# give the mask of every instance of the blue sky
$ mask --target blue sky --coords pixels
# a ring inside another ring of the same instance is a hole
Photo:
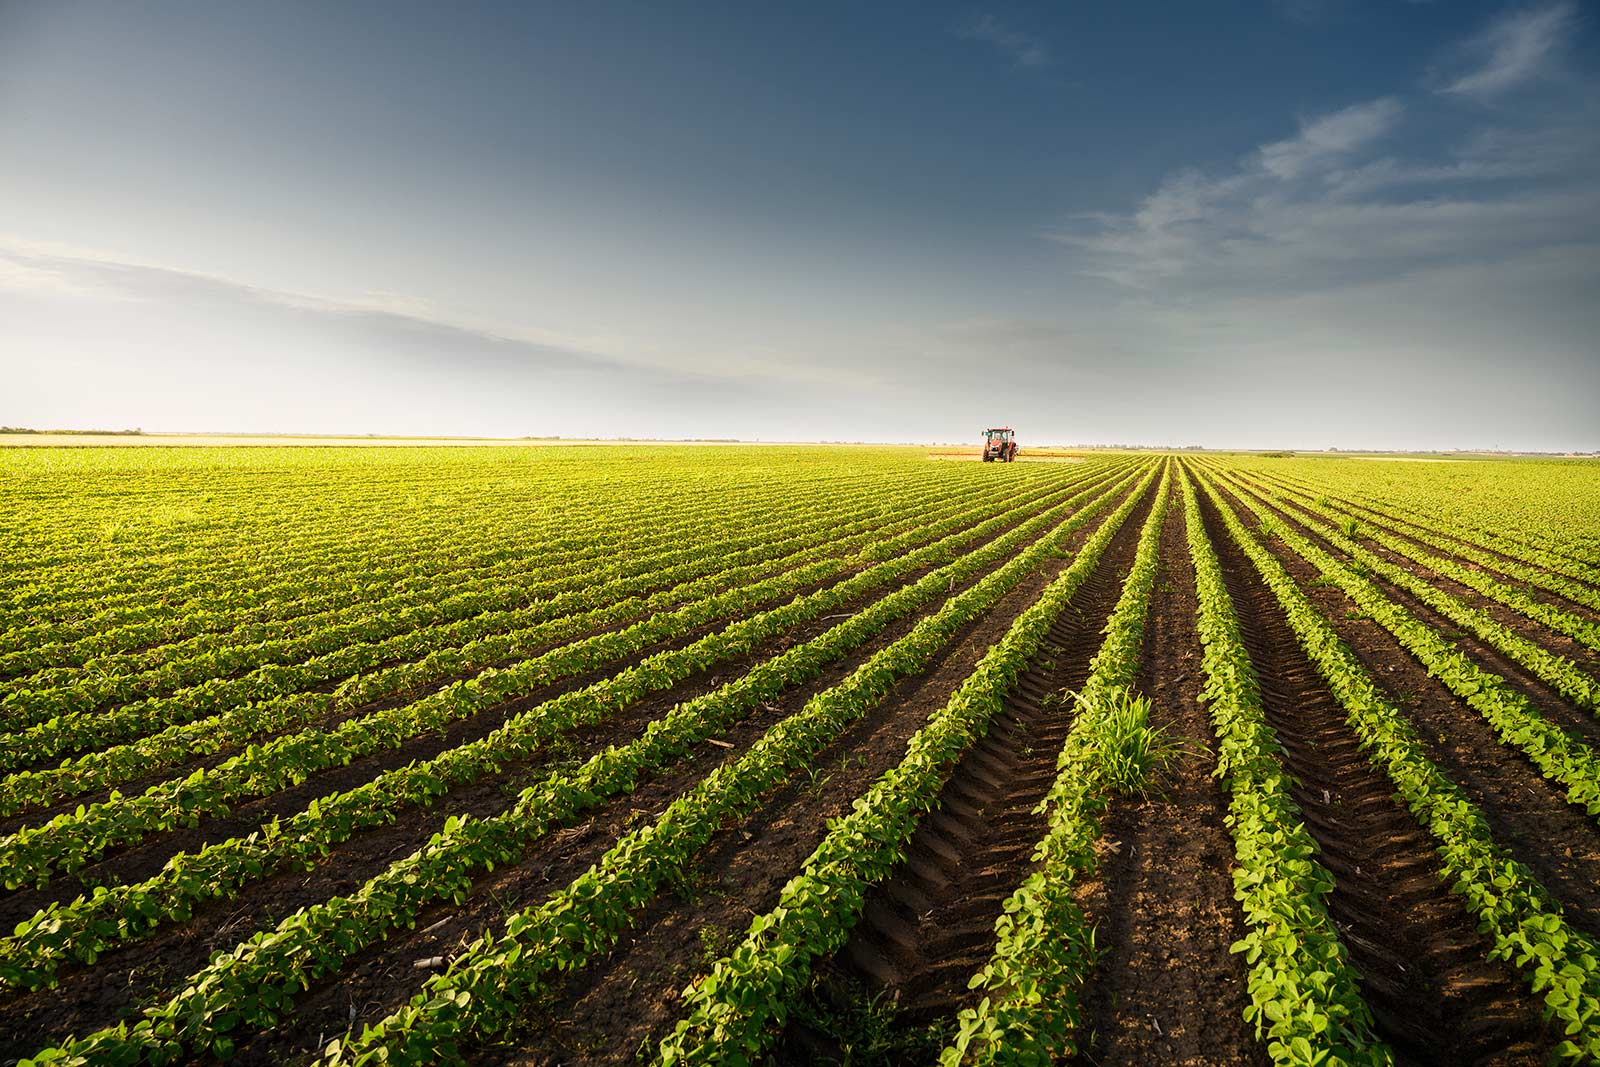
[[[1600,5],[1336,2],[988,6],[880,5],[267,5],[0,3],[0,375],[0,424],[185,430],[960,441],[992,421],[1010,421],[1028,441],[1262,446],[1600,448]]]

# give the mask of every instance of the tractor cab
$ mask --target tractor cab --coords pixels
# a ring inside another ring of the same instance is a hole
[[[1014,431],[1009,426],[984,429],[984,445],[982,457],[983,462],[1013,462],[1018,452],[1018,447],[1014,439]]]

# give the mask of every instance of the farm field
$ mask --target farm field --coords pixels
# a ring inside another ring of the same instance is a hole
[[[1600,1062],[1600,468],[1586,460],[1357,461],[1323,456],[1071,452],[1044,463],[934,462],[926,448],[522,444],[512,447],[16,448],[0,459],[0,1064],[1043,1064],[1523,1064]]]

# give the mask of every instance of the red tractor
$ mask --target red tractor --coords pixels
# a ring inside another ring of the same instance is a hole
[[[982,455],[983,462],[1013,462],[1018,454],[1018,446],[1014,438],[1014,432],[1010,426],[984,429],[984,447]]]

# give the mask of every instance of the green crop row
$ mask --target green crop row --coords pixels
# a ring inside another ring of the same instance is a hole
[[[1186,474],[1183,487],[1188,542],[1197,585],[1197,629],[1202,643],[1205,684],[1202,692],[1217,738],[1217,772],[1231,793],[1227,823],[1235,843],[1234,887],[1248,930],[1232,951],[1242,953],[1250,971],[1248,1017],[1278,1067],[1392,1064],[1392,1055],[1373,1034],[1371,1012],[1360,994],[1360,982],[1327,909],[1326,900],[1335,879],[1316,859],[1318,848],[1289,792],[1293,782],[1282,766],[1277,736],[1264,715],[1258,678],[1248,654],[1217,555],[1206,534],[1195,486]]]
[[[683,519],[686,508],[630,476],[581,483],[588,492],[569,500],[575,486],[563,474],[541,483],[511,482],[520,497],[496,491],[471,494],[441,523],[426,508],[400,501],[385,509],[341,490],[345,503],[357,503],[372,514],[364,523],[340,512],[338,537],[319,550],[307,544],[302,528],[278,514],[288,501],[273,496],[274,530],[251,536],[238,511],[230,515],[228,529],[234,541],[250,545],[248,554],[203,554],[170,578],[126,592],[126,606],[109,607],[124,597],[96,594],[68,595],[60,583],[49,585],[50,598],[20,614],[3,635],[3,647],[24,658],[12,668],[38,669],[59,655],[75,661],[96,654],[152,645],[209,629],[294,616],[307,609],[392,592],[396,585],[449,581],[452,574],[521,561],[541,566],[607,549],[634,552]],[[815,509],[830,510],[841,500],[873,497],[871,477],[835,472],[819,480],[801,477],[765,478],[693,497],[715,502],[730,522],[777,512],[798,519]],[[908,472],[907,482],[930,499],[944,495],[949,483],[922,472]],[[143,561],[143,538],[96,569],[103,572]],[[685,542],[705,544],[709,523],[683,532]],[[682,472],[662,472],[668,484],[683,482]],[[409,491],[414,470],[398,488]]]
[[[643,694],[638,670],[533,708],[486,738],[447,753],[430,762],[393,771],[349,793],[327,797],[283,825],[269,824],[261,833],[212,845],[192,856],[177,856],[159,875],[139,885],[115,887],[39,913],[0,945],[0,981],[33,987],[53,979],[54,971],[68,958],[88,962],[115,941],[144,935],[164,920],[186,918],[196,901],[234,893],[245,883],[295,865],[309,865],[355,831],[388,821],[396,809],[424,801],[452,786],[494,770],[556,733],[611,712]],[[636,753],[652,753],[698,718],[747,710],[777,687],[795,684],[900,616],[1001,558],[1071,509],[1076,497],[972,552],[964,550],[971,537],[948,538],[934,553],[920,550],[854,578],[859,593],[934,563],[948,566],[864,610],[862,624],[842,624],[820,639],[771,660],[709,699],[680,707],[661,726],[648,728]],[[760,625],[746,625],[737,641],[723,636],[711,645],[723,658],[751,649],[766,637],[837,604],[820,594],[805,604],[805,614],[777,609]],[[557,775],[541,787],[556,790],[554,801],[538,790],[529,804],[568,803],[594,787],[584,775],[615,782],[626,770],[622,756],[603,753],[597,768],[586,768],[572,783]],[[1122,491],[1126,484],[1114,487],[1079,510],[1064,529],[1075,529]],[[511,824],[527,832],[544,826],[515,813]]]
[[[1271,525],[1274,535],[1341,589],[1357,607],[1384,627],[1435,677],[1480,714],[1492,725],[1503,742],[1522,751],[1545,776],[1564,787],[1568,800],[1593,816],[1600,816],[1600,767],[1591,748],[1542,716],[1532,702],[1509,687],[1502,678],[1476,664],[1448,640],[1382,593],[1376,586],[1281,522]],[[1271,523],[1271,514],[1247,496],[1240,499],[1261,521]]]
[[[58,816],[41,826],[25,828],[0,841],[0,867],[9,882],[30,878],[42,886],[54,872],[78,869],[112,846],[134,842],[153,832],[195,822],[203,815],[220,813],[244,797],[268,795],[320,771],[384,749],[525,694],[558,679],[575,676],[676,637],[690,629],[740,615],[773,598],[791,593],[864,563],[900,552],[927,538],[945,537],[965,527],[972,517],[963,515],[872,545],[847,561],[825,561],[709,597],[673,611],[660,613],[623,629],[601,633],[501,669],[489,668],[473,678],[451,684],[410,703],[349,720],[332,729],[312,728],[252,746],[217,766],[155,786],[136,797],[119,796]],[[730,632],[746,627],[772,637],[777,619],[804,615],[815,603],[842,604],[861,583],[853,580],[735,625]],[[653,666],[648,675],[667,685],[693,668],[665,669],[665,663],[700,664],[717,634],[682,649],[657,655],[640,667]],[[993,518],[957,538],[963,543],[1004,522]],[[938,545],[920,552],[938,552]]]
[[[1348,721],[1372,761],[1386,773],[1421,825],[1434,837],[1448,883],[1494,943],[1492,956],[1516,966],[1534,993],[1543,995],[1546,1012],[1562,1024],[1566,1036],[1555,1052],[1570,1060],[1592,1062],[1600,1058],[1600,947],[1566,922],[1559,907],[1528,869],[1497,845],[1481,812],[1427,757],[1414,730],[1274,555],[1254,539],[1214,486],[1204,485],[1234,540],[1275,595],[1305,652],[1346,711]]]
[[[452,515],[449,523],[425,522],[396,529],[392,513],[405,507],[377,508],[364,523],[343,515],[336,535],[310,539],[289,516],[276,515],[275,531],[253,537],[248,557],[187,550],[172,568],[151,573],[121,592],[114,592],[129,567],[143,567],[151,546],[141,537],[137,552],[97,568],[98,581],[66,593],[66,583],[39,578],[37,596],[7,599],[20,610],[6,618],[4,673],[14,673],[11,657],[21,653],[33,664],[45,653],[119,650],[230,623],[242,617],[278,618],[297,608],[276,599],[286,592],[298,600],[309,585],[317,601],[334,603],[353,577],[371,589],[370,577],[398,580],[415,575],[435,576],[516,559],[545,561],[591,550],[598,544],[633,545],[649,538],[657,523],[643,521],[650,506],[624,478],[591,487],[594,495],[569,502],[571,522],[534,526],[516,539],[485,536],[504,521],[506,499],[498,497]],[[721,501],[733,513],[772,504],[762,493],[750,501]],[[219,547],[226,548],[246,535],[235,512]],[[819,502],[839,499],[841,486],[822,486]],[[794,487],[796,501],[808,499],[805,487]],[[657,517],[670,522],[681,514],[675,509]],[[364,564],[351,575],[352,558]],[[559,494],[559,482],[546,487]],[[284,501],[274,500],[274,513]]]
[[[1458,531],[1450,532],[1401,518],[1299,485],[1302,496],[1314,498],[1321,510],[1341,521],[1354,518],[1372,527],[1397,534],[1478,565],[1478,575],[1499,588],[1508,588],[1521,595],[1521,591],[1497,581],[1492,573],[1504,574],[1531,587],[1540,588],[1592,609],[1600,610],[1600,590],[1525,562],[1519,562],[1488,551],[1465,540]],[[1280,479],[1269,484],[1293,486],[1300,484]]]
[[[1460,509],[1447,509],[1427,502],[1414,487],[1404,486],[1392,497],[1380,499],[1392,509],[1397,509],[1411,515],[1410,524],[1432,532],[1445,534],[1495,561],[1491,566],[1502,567],[1505,563],[1498,556],[1504,556],[1525,566],[1532,565],[1554,574],[1593,585],[1600,584],[1599,561],[1593,558],[1576,559],[1570,554],[1574,547],[1570,541],[1562,542],[1545,534],[1524,531],[1520,537],[1509,532],[1517,521],[1504,505],[1495,507],[1496,526],[1491,527],[1470,518]],[[1515,490],[1522,496],[1538,493],[1538,485],[1521,478]],[[1325,485],[1305,484],[1306,489],[1325,493]]]
[[[400,613],[366,615],[354,622],[285,643],[284,656],[272,656],[267,664],[250,669],[247,661],[257,650],[243,649],[243,660],[229,652],[203,654],[194,664],[156,673],[159,680],[198,682],[188,688],[126,704],[109,713],[92,710],[108,700],[131,700],[139,695],[144,679],[106,677],[69,687],[13,694],[0,705],[8,720],[19,715],[36,724],[19,732],[14,754],[0,756],[0,771],[38,764],[68,752],[93,749],[244,704],[290,695],[390,663],[408,661],[433,650],[550,617],[575,600],[583,609],[605,603],[593,586],[627,575],[650,575],[613,556],[588,562],[582,571],[547,584],[534,579],[493,581],[487,591],[466,589]],[[825,523],[801,522],[794,538],[755,538],[748,544],[727,546],[729,553],[752,552],[755,558],[769,558],[781,547],[817,546],[814,556],[828,553]],[[721,552],[678,551],[674,565],[684,574],[702,573],[718,563]],[[566,601],[550,601],[545,590],[566,596]],[[842,515],[834,515],[834,525],[849,528]]]
[[[510,916],[501,939],[487,933],[465,948],[446,970],[428,981],[412,1004],[356,1038],[332,1043],[326,1053],[335,1062],[433,1063],[456,1058],[459,1040],[503,1023],[523,998],[553,971],[569,969],[614,941],[638,907],[652,899],[665,879],[688,869],[712,835],[805,765],[844,728],[882,700],[896,681],[922,670],[962,627],[985,611],[1058,548],[1060,534],[1044,536],[914,626],[909,634],[878,652],[841,683],[813,697],[801,711],[775,725],[742,756],[722,766],[671,805],[654,823],[623,836],[596,866],[542,904]],[[212,972],[136,1023],[102,1031],[34,1057],[35,1064],[168,1062],[201,1043],[224,1055],[232,1046],[226,1033],[242,1024],[269,1025],[292,1007],[292,995],[326,958],[334,967],[342,960],[341,940],[359,928],[393,929],[393,909],[414,916],[413,896],[464,892],[464,884],[430,870],[400,883],[412,887],[397,901],[389,896],[373,898],[374,914],[346,916],[351,926],[335,926],[332,932],[281,933],[295,944],[280,957],[299,972],[268,987]],[[1015,550],[1016,545],[997,541],[976,552],[999,560]]]
[[[585,544],[582,551],[544,554],[535,568],[521,552],[493,566],[441,573],[421,582],[404,573],[394,575],[383,594],[330,609],[203,633],[184,640],[101,656],[43,670],[5,684],[0,702],[0,728],[14,730],[51,716],[164,693],[211,678],[238,675],[269,663],[292,663],[337,649],[354,640],[369,642],[421,627],[485,612],[504,612],[565,591],[582,590],[590,573],[624,558],[627,566],[617,574],[642,574],[701,558],[711,570],[717,558],[775,541],[796,540],[819,527],[817,516],[863,528],[895,516],[894,506],[926,499],[909,489],[865,507],[865,498],[850,499],[834,509],[818,508],[798,522],[793,514],[723,514],[711,507],[698,509],[629,546]],[[714,516],[735,532],[707,541],[690,537]],[[396,586],[393,577],[411,579]]]
[[[892,871],[923,816],[937,805],[939,792],[962,754],[987,731],[1053,622],[1098,564],[1124,519],[1119,514],[1099,528],[1064,571],[989,650],[948,701],[909,741],[905,757],[853,802],[852,813],[831,823],[826,838],[804,863],[802,872],[783,887],[776,908],[753,919],[743,943],[683,993],[689,1013],[660,1045],[659,1061],[664,1064],[746,1064],[759,1062],[795,997],[809,980],[815,961],[840,949],[857,920],[869,889]]]
[[[647,574],[606,580],[602,570],[585,590],[560,595],[517,617],[534,623],[498,633],[500,619],[491,617],[481,624],[490,631],[456,647],[433,648],[424,644],[412,650],[418,657],[347,679],[333,692],[297,692],[224,710],[195,722],[177,724],[133,742],[86,754],[51,768],[15,774],[0,781],[0,812],[8,814],[42,806],[97,788],[108,788],[203,754],[241,745],[262,735],[290,729],[383,699],[423,689],[512,658],[531,656],[550,646],[695,602],[720,590],[767,577],[775,570],[790,568],[878,538],[896,539],[921,520],[942,520],[948,512],[938,509],[856,537],[850,525],[838,530],[840,540],[773,559],[772,554],[795,546],[780,541],[712,562],[727,569],[700,577],[707,565],[694,559]],[[669,587],[649,595],[639,595],[664,583]],[[964,513],[980,514],[982,506]],[[540,615],[556,617],[539,623]]]
[[[1125,715],[1143,644],[1145,622],[1157,572],[1159,543],[1169,502],[1170,462],[1141,535],[1136,556],[1078,699],[1077,715],[1057,761],[1058,775],[1037,810],[1046,814],[1047,832],[1033,852],[1034,870],[1006,900],[995,926],[996,944],[988,963],[972,977],[968,988],[982,993],[981,1001],[957,1014],[954,1038],[941,1055],[940,1064],[1043,1064],[1076,1051],[1074,1032],[1080,1022],[1079,991],[1096,958],[1092,931],[1075,896],[1083,878],[1095,869],[1094,840],[1100,835],[1099,818],[1113,792],[1137,787],[1138,764],[1128,765],[1127,756],[1149,740],[1147,721]]]
[[[1381,524],[1368,520],[1358,524],[1359,533],[1394,552],[1422,565],[1516,611],[1528,618],[1541,623],[1553,631],[1571,637],[1592,650],[1600,651],[1600,626],[1565,610],[1534,598],[1522,590],[1499,581],[1481,570],[1434,553],[1390,532]],[[1314,509],[1336,522],[1349,520],[1347,514],[1329,504],[1322,504],[1307,495],[1276,487],[1277,493],[1307,509]]]
[[[1295,519],[1371,573],[1408,592],[1457,625],[1464,628],[1526,668],[1582,708],[1593,711],[1600,683],[1570,660],[1551,651],[1500,623],[1483,610],[1473,607],[1408,570],[1393,563],[1329,526],[1301,513]],[[1253,497],[1277,508],[1279,503],[1257,489]],[[1234,477],[1232,484],[1247,492],[1246,484]]]

